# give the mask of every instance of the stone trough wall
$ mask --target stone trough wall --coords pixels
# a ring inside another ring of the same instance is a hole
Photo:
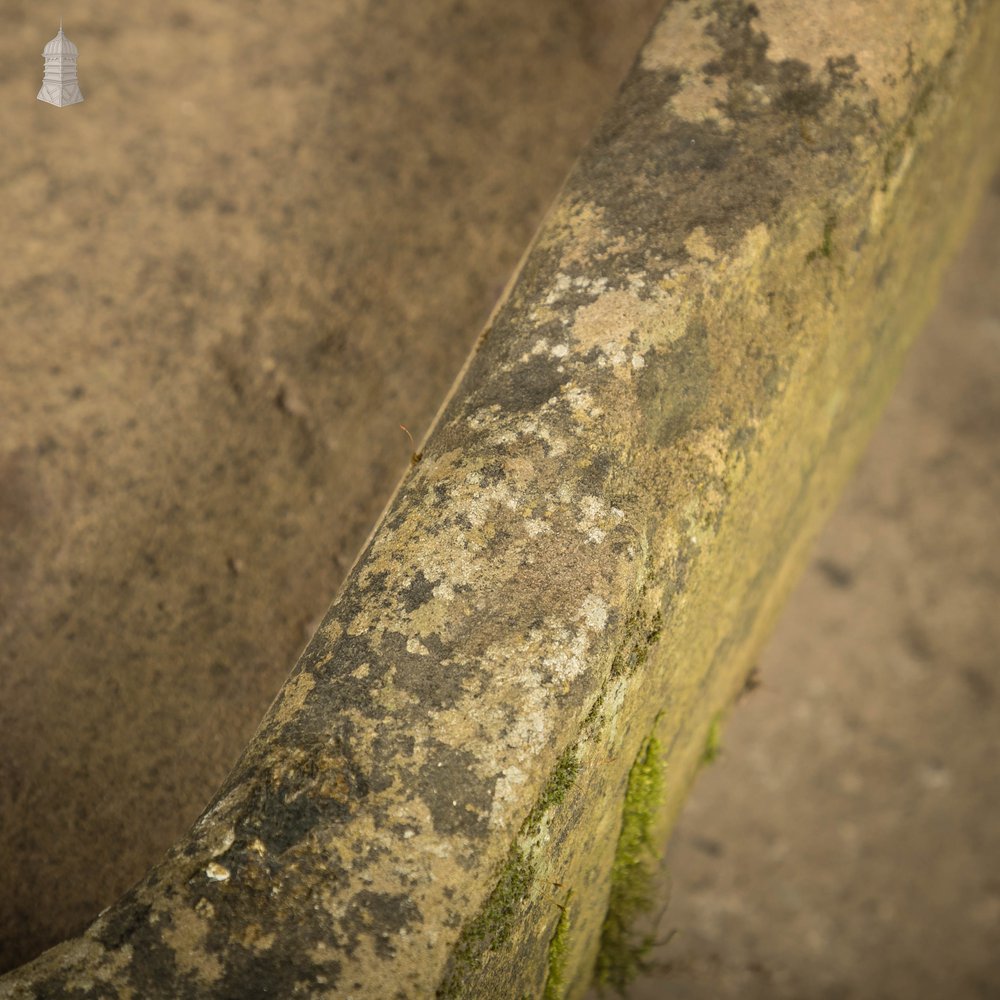
[[[0,981],[0,997],[581,996],[594,977],[612,987],[626,982],[641,946],[630,926],[646,901],[646,880],[694,774],[715,746],[726,708],[745,684],[755,654],[864,443],[998,157],[1000,8],[983,2],[815,3],[694,1],[668,4],[603,124],[579,159],[344,586],[237,765],[186,838],[85,933]]]

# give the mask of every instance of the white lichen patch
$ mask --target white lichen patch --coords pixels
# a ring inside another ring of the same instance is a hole
[[[544,533],[552,533],[552,526],[544,520],[535,518],[528,518],[523,522],[525,530],[532,538]]]
[[[592,424],[595,419],[601,416],[604,412],[603,408],[596,405],[593,394],[587,390],[574,385],[563,390],[562,401],[569,405],[571,415],[575,424],[579,425],[576,429],[577,433],[582,433],[583,427]],[[633,361],[635,357],[641,357],[634,354]]]
[[[547,446],[548,457],[557,457],[565,453],[568,447],[567,442],[550,428],[543,419],[545,410],[551,406],[554,401],[559,401],[557,396],[552,401],[542,406],[538,417],[532,416],[520,418],[514,429],[517,435],[536,438]],[[499,434],[490,438],[493,443],[499,443]],[[512,432],[508,431],[503,433],[509,434]],[[516,435],[513,440],[517,440]]]
[[[585,599],[581,608],[579,618],[583,620],[587,627],[593,631],[601,631],[605,628],[608,617],[608,606],[605,600],[597,595],[588,595]]]
[[[410,637],[407,642],[406,646],[407,652],[417,655],[430,656],[430,652],[424,644],[416,637]]]
[[[500,404],[492,404],[485,407],[481,407],[468,417],[467,421],[470,427],[474,429],[478,429],[492,422],[501,409]]]
[[[474,528],[481,528],[492,518],[496,507],[501,504],[511,509],[516,509],[518,502],[518,498],[512,494],[511,490],[506,481],[502,480],[477,490],[466,502],[465,513]]]
[[[205,873],[206,877],[212,881],[224,882],[229,880],[231,876],[230,870],[221,864],[213,861],[206,866]]]
[[[570,275],[563,273],[558,273],[554,281],[551,289],[543,301],[547,305],[552,305],[559,301],[572,287],[572,279]]]
[[[492,808],[489,819],[489,825],[490,829],[505,828],[508,815],[513,812],[516,808],[521,796],[520,788],[526,783],[527,776],[520,768],[512,764],[505,768],[495,784]]]
[[[558,273],[554,281],[552,288],[543,301],[546,306],[551,306],[559,302],[571,292],[577,295],[583,294],[593,296],[598,296],[606,290],[608,283],[608,278],[603,276],[590,278],[584,275],[572,277],[564,273]]]
[[[585,353],[596,347],[601,350],[607,363],[626,366],[634,355],[658,344],[663,345],[677,340],[685,332],[680,312],[674,310],[668,296],[659,296],[643,299],[631,290],[615,289],[605,293],[591,303],[577,309],[571,329],[572,336],[578,352]]]
[[[563,627],[555,632],[550,654],[542,658],[542,665],[551,672],[557,685],[567,685],[582,673],[586,666],[585,653],[589,644],[586,634]]]
[[[587,495],[581,498],[578,505],[580,516],[576,526],[577,530],[586,535],[589,541],[596,544],[604,541],[608,530],[618,523],[619,519],[612,516],[610,507],[601,498]]]

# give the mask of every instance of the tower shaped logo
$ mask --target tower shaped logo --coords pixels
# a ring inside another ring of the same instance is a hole
[[[64,35],[61,20],[58,34],[44,46],[43,55],[45,65],[43,82],[36,99],[61,107],[84,101],[77,78],[77,68],[78,48]]]

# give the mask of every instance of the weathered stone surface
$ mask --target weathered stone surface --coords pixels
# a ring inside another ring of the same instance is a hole
[[[58,27],[58,15],[26,0],[6,0],[0,37],[0,103],[5,107],[0,172],[0,713],[0,975],[83,930],[186,832],[232,767],[322,616],[409,461],[402,423],[419,435],[429,424],[568,169],[606,110],[659,10],[658,0],[298,0],[295,4],[173,0],[154,8],[119,0],[63,11],[85,68],[86,106],[59,112],[35,99],[42,67],[40,48]]]
[[[422,449],[321,626],[232,774],[185,841],[80,938],[58,947],[0,983],[0,996],[501,996],[581,994],[596,966],[609,899],[641,903],[641,887],[622,893],[650,842],[667,830],[724,707],[735,694],[821,520],[848,475],[1000,149],[992,90],[1000,32],[1000,7],[929,0],[904,6],[810,4],[815,16],[803,34],[801,4],[722,1],[670,3],[607,120],[577,164]],[[603,934],[602,971],[628,964],[628,945]]]

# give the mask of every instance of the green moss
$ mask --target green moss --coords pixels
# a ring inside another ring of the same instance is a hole
[[[604,705],[606,698],[606,684],[602,688],[583,722],[582,729],[585,732],[592,738],[596,736],[602,722],[601,711]]]
[[[547,973],[542,1000],[561,1000],[565,987],[565,972],[570,921],[570,911],[569,907],[572,890],[567,893],[565,901],[561,906],[561,913],[548,947]]]
[[[627,619],[625,640],[616,654],[611,667],[611,678],[632,674],[645,663],[648,657],[649,648],[659,640],[662,626],[662,614],[658,609],[650,619],[641,607]]]
[[[536,876],[533,859],[515,842],[501,871],[497,882],[489,897],[477,916],[466,926],[452,954],[448,971],[436,994],[438,998],[455,998],[464,995],[470,970],[479,966],[485,953],[501,946],[509,941],[514,927],[522,914],[523,906]]]
[[[467,995],[470,979],[482,965],[488,953],[504,946],[510,941],[514,929],[523,917],[532,889],[538,877],[537,864],[530,843],[540,832],[543,819],[553,809],[561,804],[578,776],[580,769],[578,744],[573,744],[559,757],[553,772],[528,816],[521,827],[490,895],[478,914],[464,929],[452,953],[446,974],[437,992],[437,998],[454,998]]]
[[[646,935],[637,939],[633,929],[634,921],[652,906],[652,862],[655,856],[652,829],[663,791],[663,780],[660,742],[651,735],[644,743],[629,772],[622,817],[622,824],[611,872],[611,888],[595,969],[595,978],[599,987],[609,985],[623,995],[628,984],[644,967],[644,959],[653,945],[653,935]]]
[[[709,724],[702,759],[702,764],[711,764],[720,756],[722,748],[721,732],[722,724],[722,712],[717,712],[712,718]]]
[[[829,215],[824,223],[823,236],[820,246],[810,251],[806,257],[806,262],[811,262],[821,256],[827,259],[832,257],[834,247],[833,240],[833,235],[837,225],[837,219],[835,215]]]
[[[580,766],[577,747],[574,743],[559,758],[550,778],[521,828],[520,837],[535,837],[540,830],[543,818],[552,809],[561,804],[579,774]]]

